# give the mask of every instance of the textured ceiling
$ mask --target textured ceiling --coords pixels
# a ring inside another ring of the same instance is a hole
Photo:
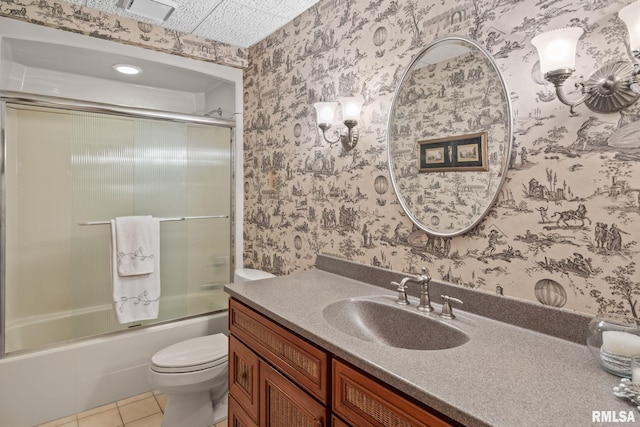
[[[148,23],[241,47],[248,47],[258,42],[289,22],[319,1],[317,0],[172,0],[178,6],[173,13],[164,23],[156,21],[128,12],[121,5],[124,0],[66,0],[66,2],[102,11],[110,14]]]

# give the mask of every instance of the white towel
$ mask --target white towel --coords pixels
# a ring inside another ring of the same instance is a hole
[[[159,311],[160,289],[160,246],[158,237],[153,248],[154,273],[121,277],[118,273],[117,264],[118,257],[116,247],[116,220],[111,220],[112,277],[113,283],[113,291],[114,311],[117,319],[120,324],[144,320],[157,319]],[[157,228],[159,228],[159,222],[157,218],[153,218]]]
[[[156,255],[153,250],[159,238],[159,228],[158,221],[150,216],[128,216],[126,217],[119,217],[115,219],[117,261],[118,273],[121,276],[128,276],[144,274],[148,274],[154,272],[154,259]]]

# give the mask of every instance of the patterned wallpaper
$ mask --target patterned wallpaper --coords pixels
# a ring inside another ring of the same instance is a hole
[[[122,17],[111,15],[100,11],[61,1],[43,0],[24,1],[20,0],[0,0],[0,16],[21,20],[35,24],[46,26],[125,44],[138,46],[175,55],[208,61],[237,68],[245,68],[248,62],[246,49],[160,27]]]
[[[458,0],[434,2],[423,0],[323,0],[264,41],[247,50],[147,25],[62,2],[5,0],[0,2],[0,15],[105,39],[237,67],[247,66],[245,77],[245,216],[244,221],[245,265],[283,275],[312,268],[317,253],[330,253],[363,263],[415,274],[425,265],[433,277],[463,286],[592,314],[602,311],[637,316],[636,305],[640,291],[640,277],[635,260],[639,251],[636,238],[640,232],[639,106],[617,114],[595,114],[582,105],[573,114],[555,98],[554,88],[541,77],[531,38],[545,30],[577,25],[585,31],[578,48],[576,77],[584,79],[599,65],[625,55],[626,29],[615,13],[631,0]],[[387,118],[393,95],[407,66],[424,45],[451,34],[474,39],[490,52],[503,72],[513,105],[514,144],[505,183],[496,206],[473,232],[451,239],[432,238],[416,228],[405,215],[390,183],[386,147]],[[358,148],[348,153],[323,141],[315,124],[314,102],[358,94],[365,99]]]
[[[626,55],[624,26],[616,12],[631,1],[595,0],[456,0],[436,2],[421,0],[323,0],[264,41],[249,49],[249,66],[245,75],[245,184],[245,265],[282,275],[311,268],[318,252],[333,254],[368,264],[416,274],[425,265],[433,277],[468,287],[586,313],[611,312],[637,316],[636,305],[640,292],[640,278],[636,264],[640,226],[640,148],[638,106],[616,114],[597,114],[580,105],[574,114],[557,100],[552,86],[542,78],[531,38],[545,30],[577,25],[586,31],[579,44],[576,77],[586,79],[598,65]],[[505,183],[496,206],[472,232],[446,241],[429,237],[415,227],[405,215],[390,184],[386,147],[387,119],[393,96],[404,70],[424,45],[451,34],[474,39],[491,53],[505,77],[513,107],[514,144]],[[339,144],[331,146],[323,141],[315,124],[313,102],[360,94],[364,100],[358,148],[345,153]]]

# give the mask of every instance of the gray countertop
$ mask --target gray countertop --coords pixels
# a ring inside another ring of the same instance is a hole
[[[452,349],[430,351],[393,348],[377,343],[357,339],[330,325],[323,316],[323,309],[331,303],[348,298],[372,298],[394,304],[395,292],[321,270],[314,270],[265,280],[228,285],[224,288],[228,294],[305,338],[384,382],[458,422],[469,426],[542,427],[608,425],[592,421],[592,411],[611,411],[628,413],[636,410],[631,404],[614,396],[611,391],[621,380],[602,369],[585,346],[466,312],[454,304],[455,319],[445,322],[465,332],[471,339],[466,344]],[[436,311],[425,315],[439,320],[440,305],[434,304]],[[418,301],[410,296],[411,306],[399,309],[415,310]],[[640,413],[634,412],[636,420],[640,421]]]

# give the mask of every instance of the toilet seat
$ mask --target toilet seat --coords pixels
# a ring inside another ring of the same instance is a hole
[[[161,373],[184,373],[198,371],[214,367],[228,362],[228,339],[226,335],[221,333],[217,334],[189,339],[169,346],[159,351],[152,356],[150,367],[153,371]]]

